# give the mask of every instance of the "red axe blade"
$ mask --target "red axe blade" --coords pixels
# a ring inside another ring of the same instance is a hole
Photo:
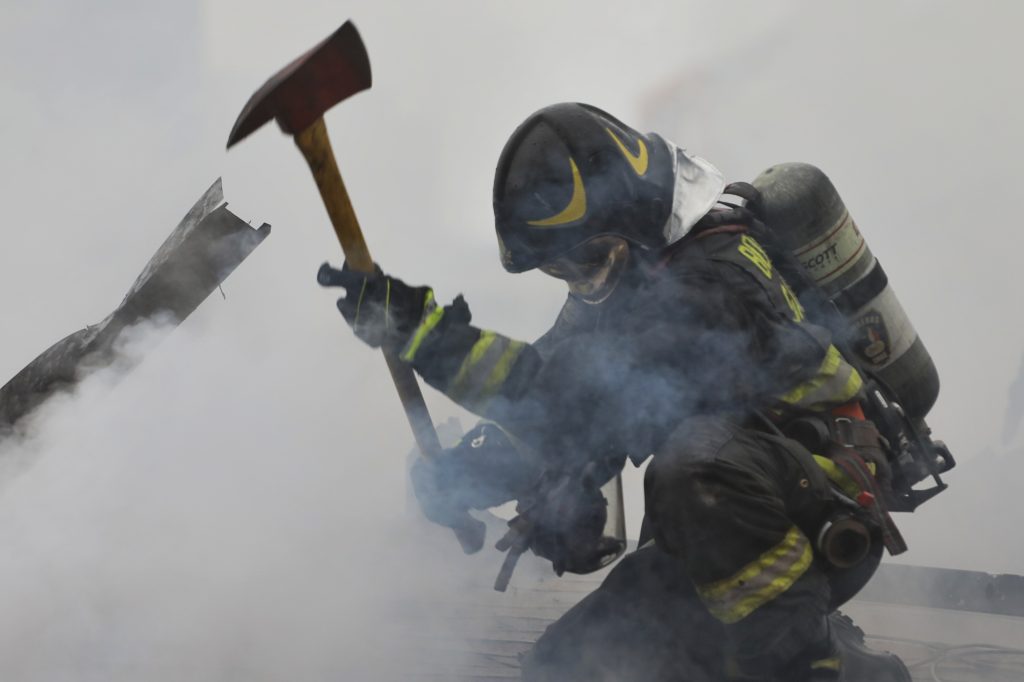
[[[352,22],[348,21],[330,36],[282,69],[253,94],[239,115],[229,135],[227,147],[231,147],[274,117],[284,133],[295,135],[306,129],[338,102],[371,87],[372,81],[369,59],[360,35]]]

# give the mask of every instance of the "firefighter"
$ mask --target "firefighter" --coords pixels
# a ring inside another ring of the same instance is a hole
[[[538,471],[586,472],[589,490],[612,477],[629,457],[637,463],[654,454],[645,479],[645,537],[670,558],[724,635],[730,680],[838,680],[884,682],[911,679],[902,663],[890,654],[872,652],[843,636],[828,615],[870,577],[883,542],[896,552],[902,547],[883,505],[889,473],[876,433],[861,414],[862,379],[831,341],[828,330],[811,322],[798,292],[779,271],[786,265],[756,213],[756,190],[742,183],[727,185],[716,167],[654,133],[643,135],[595,107],[567,102],[534,112],[512,135],[498,159],[494,188],[494,211],[502,265],[515,274],[536,268],[567,283],[570,295],[552,329],[533,345],[472,325],[469,307],[461,296],[441,307],[429,287],[412,287],[379,271],[368,275],[322,265],[318,281],[347,289],[337,305],[346,321],[365,343],[394,349],[423,379],[462,406],[492,422],[490,463],[456,485],[447,485],[472,457],[465,443],[435,465],[420,465],[413,476],[427,516],[441,523],[461,505],[478,507],[529,494]],[[584,567],[599,535],[600,502],[583,494],[574,514],[552,514],[545,544],[533,549],[569,570]],[[786,424],[812,413],[849,426],[833,447],[814,454],[784,434]],[[843,549],[860,539],[868,549],[851,558],[826,552],[822,539],[843,522],[862,533],[843,536]],[[445,503],[444,495],[505,466],[485,492]]]

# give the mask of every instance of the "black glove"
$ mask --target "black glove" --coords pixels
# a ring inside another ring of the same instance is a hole
[[[384,274],[376,264],[374,273],[364,273],[351,270],[346,263],[341,270],[335,269],[325,262],[317,272],[317,280],[323,286],[339,286],[345,289],[347,295],[337,300],[337,306],[346,321],[358,337],[372,347],[385,347],[389,349],[400,349],[407,341],[420,322],[428,305],[433,306],[433,293],[429,287],[411,287],[398,279]]]
[[[493,423],[481,423],[467,433],[457,445],[430,459],[419,458],[413,464],[410,474],[414,492],[425,516],[433,522],[450,527],[470,509],[485,509],[502,504],[518,497],[537,479],[537,473],[532,464],[524,458],[506,434]]]
[[[541,482],[533,499],[521,500],[518,509],[520,517],[509,524],[514,528],[517,521],[529,521],[530,547],[535,554],[551,561],[558,576],[566,571],[577,573],[589,573],[605,565],[607,556],[621,552],[621,541],[603,535],[607,514],[607,503],[591,476],[560,475]]]

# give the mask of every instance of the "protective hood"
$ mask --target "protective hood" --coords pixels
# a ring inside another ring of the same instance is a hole
[[[726,183],[723,175],[714,165],[699,156],[691,155],[668,140],[664,140],[674,154],[674,165],[673,172],[674,182],[672,212],[662,229],[666,247],[685,237],[695,224],[712,209],[722,195]]]

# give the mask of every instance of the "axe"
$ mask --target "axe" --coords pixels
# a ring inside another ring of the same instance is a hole
[[[228,138],[228,149],[273,118],[285,134],[291,135],[308,163],[349,268],[361,272],[374,272],[374,265],[332,151],[323,117],[326,111],[339,102],[370,87],[372,83],[369,59],[362,41],[354,25],[349,20],[330,36],[272,76],[249,100],[239,115]],[[384,356],[421,453],[425,458],[435,457],[442,449],[413,371],[392,352],[384,351]],[[484,542],[485,524],[467,514],[453,529],[466,553],[478,551]]]

